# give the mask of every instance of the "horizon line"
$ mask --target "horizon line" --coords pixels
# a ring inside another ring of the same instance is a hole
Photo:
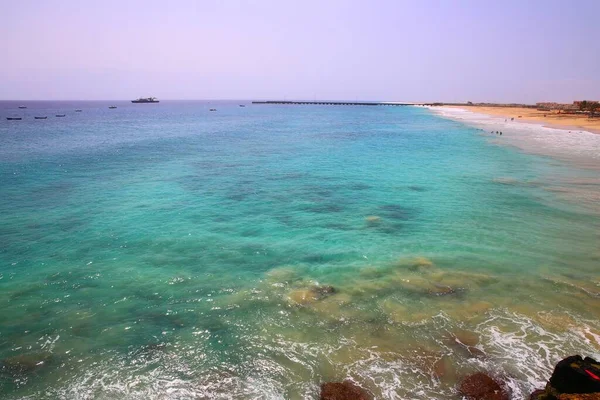
[[[519,105],[535,105],[540,102],[533,103],[509,102],[477,101],[478,102],[462,101],[408,101],[386,100],[366,100],[330,99],[288,99],[260,98],[247,98],[209,99],[182,99],[170,98],[160,99],[159,97],[158,101],[265,101],[288,102],[350,102],[348,103],[359,102],[390,103],[409,104],[462,104],[466,105],[470,103],[474,105],[481,104]],[[122,101],[129,102],[135,99],[0,99],[0,102],[31,102],[35,101],[44,102],[60,101],[69,102],[73,102],[77,101],[84,102],[120,102]],[[568,103],[555,102],[558,104],[572,104]]]

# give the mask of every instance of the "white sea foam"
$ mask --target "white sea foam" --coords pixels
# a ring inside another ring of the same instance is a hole
[[[574,329],[563,333],[553,333],[545,329],[526,316],[507,311],[500,311],[492,315],[479,325],[477,330],[486,345],[486,353],[490,355],[489,359],[485,361],[485,368],[489,370],[495,370],[504,377],[512,392],[512,398],[516,399],[525,398],[536,388],[543,388],[548,378],[552,373],[555,364],[563,358],[573,354],[580,354],[597,358],[599,354],[582,333]],[[583,331],[590,331],[583,321],[579,321]]]
[[[272,357],[259,353],[235,372],[235,365],[219,370],[210,368],[201,372],[180,351],[151,353],[147,359],[141,358],[128,362],[121,359],[109,359],[89,365],[70,379],[40,393],[20,398],[97,399],[179,399],[188,398],[235,399],[258,398],[268,400],[316,398],[320,381],[352,379],[360,385],[375,391],[378,399],[455,399],[455,389],[433,377],[428,369],[432,364],[431,357],[453,357],[451,348],[430,354],[417,349],[404,353],[382,352],[372,346],[366,347],[349,338],[342,337],[330,344],[293,340],[278,336],[272,342],[261,345]],[[477,326],[476,331],[480,337],[480,344],[487,356],[483,358],[453,358],[458,376],[481,369],[504,381],[510,390],[512,399],[525,399],[533,390],[544,386],[553,369],[554,364],[565,356],[586,351],[583,355],[599,357],[589,339],[591,330],[580,320],[582,331],[550,332],[528,317],[504,310],[496,310]],[[456,327],[450,319],[441,314],[434,318],[436,327],[441,331],[450,330]],[[350,351],[354,355],[344,362],[334,355]]]

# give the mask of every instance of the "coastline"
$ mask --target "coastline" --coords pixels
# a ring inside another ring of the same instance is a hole
[[[495,143],[515,146],[526,152],[566,160],[581,168],[596,170],[600,169],[600,135],[592,129],[586,128],[571,128],[544,120],[539,120],[524,118],[527,114],[518,112],[526,109],[515,107],[451,106],[427,106],[430,111],[442,117],[464,123],[480,129],[484,132],[502,132],[503,136],[498,137],[495,135],[490,138]],[[512,117],[506,113],[509,109],[518,116]],[[519,114],[523,118],[518,118]]]
[[[545,127],[571,131],[575,130],[579,131],[583,130],[595,134],[600,134],[600,118],[591,120],[587,116],[583,116],[570,114],[560,114],[555,111],[540,111],[531,108],[517,107],[504,107],[500,106],[496,107],[484,106],[459,106],[449,105],[443,107],[463,110],[495,117],[514,118],[514,122],[522,122],[540,124]]]

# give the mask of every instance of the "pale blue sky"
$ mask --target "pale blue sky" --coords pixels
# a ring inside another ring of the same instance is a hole
[[[164,99],[345,99],[415,101],[487,101],[510,102],[563,101],[600,97],[600,0],[493,1],[479,0],[436,1],[368,0],[357,1],[319,0],[178,1],[130,0],[126,1],[24,0],[0,0],[0,99],[125,99],[152,95]]]

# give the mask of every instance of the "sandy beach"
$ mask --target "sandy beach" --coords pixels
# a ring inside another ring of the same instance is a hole
[[[443,106],[449,108],[455,108],[462,109],[478,113],[509,118],[513,118],[517,121],[540,123],[545,126],[562,129],[573,130],[584,130],[598,134],[600,134],[600,118],[591,119],[586,116],[569,114],[560,114],[556,111],[540,111],[531,108],[511,107],[497,107],[475,106]]]

